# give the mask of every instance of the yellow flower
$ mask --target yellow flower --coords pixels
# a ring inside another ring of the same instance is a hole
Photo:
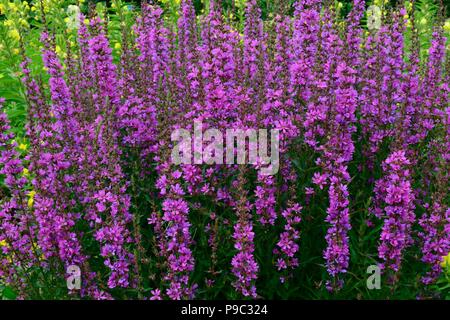
[[[235,3],[236,7],[241,8],[245,7],[245,2],[247,1],[243,0],[237,0]]]
[[[89,25],[90,22],[89,19],[84,19],[84,23],[85,25]]]
[[[121,45],[118,41],[116,44],[115,42],[114,48],[118,50],[121,49]]]
[[[30,27],[29,26],[28,22],[24,19],[22,18],[20,18],[19,21],[20,25],[26,28]]]
[[[16,3],[10,2],[8,3],[9,9],[10,9],[14,12],[17,12],[18,9],[16,5],[14,4]]]
[[[450,251],[449,254],[447,256],[443,256],[442,258],[441,267],[444,268],[450,268]]]
[[[14,54],[19,54],[20,52],[21,51],[17,48],[13,49],[13,51]]]
[[[7,244],[6,240],[1,240],[0,243],[0,247],[4,247],[8,245]]]
[[[445,31],[450,32],[450,19],[446,20],[446,21],[443,28],[444,28]]]
[[[12,27],[14,24],[15,23],[11,20],[5,20],[4,23],[4,25],[8,27]]]
[[[8,35],[12,38],[18,41],[20,40],[20,35],[17,29],[13,29],[9,31],[8,30]]]
[[[28,147],[27,144],[22,143],[20,144],[19,144],[18,148],[23,151],[27,150]]]
[[[31,208],[33,207],[34,201],[34,197],[36,194],[37,193],[33,190],[29,192],[28,195],[29,199],[28,197],[28,207]]]
[[[29,170],[26,168],[24,168],[22,174],[24,176],[28,176],[29,174]]]
[[[375,0],[374,5],[378,6],[382,6],[387,3],[388,0]]]

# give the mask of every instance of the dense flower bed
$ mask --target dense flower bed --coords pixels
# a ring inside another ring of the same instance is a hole
[[[22,78],[28,106],[24,143],[17,142],[5,112],[0,113],[0,170],[5,187],[0,190],[0,283],[19,298],[94,298],[184,299],[189,298],[284,298],[340,296],[345,297],[396,297],[396,291],[410,298],[439,296],[438,284],[448,266],[450,247],[449,170],[450,149],[450,70],[443,16],[438,12],[427,58],[422,56],[411,7],[383,10],[379,28],[365,28],[365,2],[356,0],[345,18],[336,7],[317,0],[299,0],[290,16],[288,7],[280,5],[273,19],[263,21],[256,0],[246,2],[244,28],[242,33],[221,14],[221,6],[211,0],[208,13],[197,18],[191,1],[182,0],[176,27],[165,24],[161,7],[145,4],[132,29],[123,22],[119,62],[115,62],[104,20],[98,16],[86,16],[74,8],[73,25],[78,39],[60,55],[51,28],[46,27],[44,1],[41,10],[44,27],[40,40],[43,45],[42,56],[48,80],[32,73],[33,62],[25,56],[26,43],[22,43]],[[279,129],[279,171],[274,175],[261,174],[260,165],[178,164],[172,162],[173,130],[183,128],[192,131],[195,121],[201,121],[204,129]],[[378,295],[366,290],[366,268],[375,264],[382,270],[383,288]],[[66,287],[67,269],[78,266],[82,280],[80,290]],[[413,288],[406,293],[396,290],[407,282]]]

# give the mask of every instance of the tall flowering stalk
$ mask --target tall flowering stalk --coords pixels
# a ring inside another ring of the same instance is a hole
[[[199,70],[201,70],[202,86],[202,90],[201,94],[205,96],[202,105],[198,105],[201,109],[198,114],[198,119],[219,129],[226,128],[238,118],[238,111],[244,105],[248,105],[243,101],[247,98],[242,87],[238,85],[239,76],[240,72],[239,67],[240,51],[238,45],[240,40],[238,32],[225,25],[220,13],[220,9],[214,1],[210,1],[210,11],[208,15],[202,22],[201,43],[198,47],[200,57],[199,66]]]
[[[412,148],[424,140],[435,125],[433,114],[442,114],[438,107],[434,110],[432,106],[441,106],[443,96],[440,82],[442,78],[441,71],[444,53],[442,47],[443,39],[436,32],[430,52],[427,74],[424,78],[424,82],[429,84],[425,87],[419,82],[417,66],[419,58],[417,50],[413,46],[409,63],[402,78],[402,82],[398,88],[396,108],[393,109],[394,113],[393,121],[402,127],[403,131],[394,131],[394,142],[392,146],[393,150],[384,162],[382,166],[385,176],[375,183],[375,205],[374,212],[379,218],[383,218],[384,222],[378,250],[379,256],[383,261],[380,266],[386,268],[391,277],[390,281],[397,282],[405,249],[413,243],[411,231],[416,218],[414,210],[416,194],[412,188],[413,179],[411,169],[413,155],[418,153]],[[443,220],[432,218],[427,221],[427,215],[418,222],[431,236],[425,240],[426,254],[423,259],[429,263],[436,264],[436,256],[431,251],[431,245],[433,237],[439,241],[438,230],[445,229],[445,213],[440,212],[439,203],[436,204],[437,217]],[[433,267],[435,279],[439,265]],[[395,21],[403,21],[397,16],[393,16]],[[430,282],[433,276],[423,280]],[[432,86],[432,94],[427,86]],[[424,96],[419,96],[419,92],[424,92]],[[403,15],[405,11],[401,10],[399,15]],[[399,24],[395,22],[394,26]]]
[[[403,102],[402,85],[402,72],[404,68],[403,54],[404,50],[404,40],[403,33],[405,27],[403,17],[405,13],[402,9],[402,12],[393,13],[386,18],[392,20],[387,24],[383,24],[379,30],[370,35],[366,41],[366,51],[370,53],[363,59],[363,65],[367,66],[363,70],[362,82],[363,84],[362,93],[360,98],[361,104],[361,117],[360,121],[364,133],[367,137],[369,143],[368,148],[365,152],[367,159],[367,165],[371,168],[376,154],[379,150],[381,145],[386,138],[392,134],[393,130],[393,125],[397,120],[399,114],[398,105]]]
[[[245,174],[245,168],[240,166],[238,175],[237,186],[237,195],[236,208],[237,222],[234,227],[233,238],[235,242],[234,247],[238,251],[232,260],[232,272],[236,278],[232,285],[244,296],[256,298],[257,296],[255,282],[259,268],[254,256],[254,239],[253,222],[252,224],[251,206],[246,197],[244,172]]]
[[[98,19],[93,19],[90,26],[92,31],[86,44],[79,44],[82,48],[86,45],[85,52],[88,56],[84,57],[85,63],[83,72],[87,72],[86,76],[94,79],[93,84],[94,92],[90,91],[90,98],[96,113],[90,121],[83,124],[87,136],[85,142],[94,141],[93,144],[85,145],[86,151],[85,165],[83,175],[88,182],[87,189],[82,201],[86,208],[86,220],[92,225],[97,227],[94,237],[101,245],[100,255],[105,259],[104,263],[111,271],[108,281],[109,288],[129,286],[130,267],[133,256],[128,247],[133,240],[129,231],[131,216],[129,211],[130,197],[127,193],[127,184],[120,164],[121,150],[118,143],[118,124],[117,113],[121,105],[120,86],[116,72],[116,67],[113,63],[108,41]],[[87,32],[81,27],[79,33]]]
[[[432,205],[428,207],[428,211],[425,216],[421,218],[419,222],[421,227],[423,228],[423,232],[420,234],[423,240],[423,252],[422,261],[428,264],[430,269],[422,278],[423,283],[427,284],[434,283],[442,272],[442,265],[443,257],[447,255],[450,250],[450,240],[448,236],[450,232],[450,209],[444,203],[442,193],[439,193],[433,196]]]
[[[380,238],[380,244],[378,250],[379,256],[382,260],[381,266],[389,271],[398,272],[401,267],[401,263],[405,250],[412,242],[411,233],[411,229],[415,220],[414,207],[415,209],[414,201],[415,197],[411,185],[411,174],[409,166],[410,162],[407,158],[404,150],[400,150],[392,153],[383,163],[383,170],[385,173],[385,177],[377,181],[374,192],[382,199],[384,206],[378,214],[384,221]]]
[[[291,45],[293,53],[293,60],[290,65],[291,83],[294,88],[294,96],[297,100],[301,99],[305,101],[310,101],[312,94],[312,86],[314,78],[314,72],[313,67],[318,56],[320,25],[320,13],[321,5],[320,1],[298,1],[295,5],[294,19],[293,24],[293,33],[291,41]],[[298,110],[301,115],[305,112],[302,107]]]
[[[51,112],[55,118],[53,133],[53,140],[48,141],[53,144],[55,154],[44,153],[37,162],[36,175],[34,186],[37,193],[35,203],[39,224],[42,230],[48,225],[49,231],[54,232],[54,236],[58,250],[59,257],[64,264],[64,269],[72,265],[81,266],[85,264],[86,256],[82,254],[79,236],[73,231],[76,221],[80,217],[79,213],[72,212],[70,207],[74,207],[76,203],[75,199],[71,198],[71,193],[68,187],[75,179],[73,172],[74,164],[71,159],[67,159],[67,155],[75,155],[78,139],[79,125],[75,117],[70,92],[66,84],[63,71],[47,33],[43,32],[41,39],[45,46],[43,54],[43,60],[50,76],[49,82],[52,105]],[[52,180],[44,178],[46,176]]]
[[[334,27],[332,17],[334,13],[330,10],[326,10],[321,22],[321,63],[316,66],[315,97],[309,104],[304,121],[306,142],[322,155],[315,162],[323,168],[323,172],[315,174],[313,182],[321,188],[329,184],[328,192],[330,204],[327,210],[326,222],[330,224],[326,237],[327,247],[324,252],[328,272],[332,279],[326,284],[329,290],[338,289],[343,285],[339,275],[346,272],[349,264],[349,254],[348,233],[350,229],[349,196],[347,185],[350,180],[347,166],[353,155],[354,145],[352,136],[356,131],[356,113],[358,101],[356,87],[356,70],[359,66],[350,65],[343,57],[350,52],[353,56],[358,57],[358,49],[351,40],[345,45]],[[349,29],[357,28],[357,23],[350,20]],[[361,15],[357,12],[352,15],[352,20]],[[361,10],[360,6],[356,5],[354,10]],[[350,63],[357,63],[357,60]]]
[[[434,128],[436,120],[442,112],[441,106],[448,104],[448,92],[445,91],[445,86],[442,85],[444,78],[443,72],[442,72],[445,61],[445,47],[447,39],[444,37],[442,27],[436,27],[434,32],[429,51],[429,56],[426,71],[422,84],[423,104],[420,121],[419,122],[421,136],[419,137],[424,140],[429,131]]]
[[[4,100],[0,98],[0,174],[4,176],[4,182],[10,193],[9,197],[2,194],[0,205],[0,278],[8,285],[17,290],[20,298],[26,298],[28,293],[28,283],[32,268],[43,266],[40,260],[40,252],[35,242],[35,238],[37,231],[35,218],[28,205],[28,198],[25,190],[28,180],[24,173],[24,168],[19,153],[16,149],[18,144],[14,142],[14,135],[10,131],[11,128],[7,117],[3,109],[3,104]]]
[[[167,247],[165,248],[168,261],[168,267],[169,271],[164,280],[168,281],[169,287],[166,292],[169,298],[176,300],[193,296],[195,287],[190,285],[189,280],[189,276],[194,267],[194,261],[190,247],[192,243],[190,232],[190,223],[188,219],[189,209],[188,203],[182,198],[184,192],[177,180],[181,176],[175,173],[167,180],[173,183],[168,184],[168,193],[163,201],[162,206],[163,215],[162,219],[167,225],[165,232],[166,242]]]
[[[244,111],[245,115],[244,126],[251,126],[257,124],[270,128],[275,126],[274,108],[276,108],[277,102],[277,94],[270,87],[278,84],[274,78],[274,74],[267,74],[273,72],[273,70],[267,70],[268,65],[266,61],[268,59],[267,48],[267,35],[263,29],[263,23],[261,17],[261,11],[255,1],[249,1],[246,5],[246,19],[244,29],[243,59],[244,73],[244,77],[243,81],[246,88],[246,94],[250,100],[248,104],[249,110]],[[256,213],[259,218],[260,223],[264,225],[274,225],[277,216],[276,209],[276,182],[274,176],[265,176],[259,173],[257,178],[258,182],[255,192],[256,199],[255,204]],[[280,102],[277,107],[282,107]],[[281,51],[279,55],[284,55]]]
[[[402,261],[406,248],[412,244],[411,232],[415,219],[415,195],[412,188],[412,181],[409,142],[404,138],[412,132],[412,127],[410,123],[411,118],[418,110],[418,102],[407,95],[418,91],[415,75],[416,71],[415,67],[406,68],[404,63],[400,61],[391,60],[391,65],[385,67],[389,72],[393,72],[390,76],[386,75],[382,81],[382,89],[386,88],[386,92],[380,98],[380,102],[388,108],[380,121],[386,125],[381,131],[385,132],[379,136],[380,140],[371,140],[372,144],[371,150],[375,151],[386,135],[393,132],[394,138],[391,151],[386,160],[382,162],[383,177],[375,182],[374,195],[375,193],[373,212],[378,218],[383,219],[383,225],[378,248],[378,255],[382,261],[380,265],[390,277],[390,281],[394,283],[398,282],[398,273],[401,268]],[[402,17],[405,13],[404,9],[392,16],[393,22],[391,34],[394,43],[388,42],[385,46],[394,45],[389,51],[393,50],[401,55],[403,51],[403,40],[402,33],[404,21]],[[391,125],[402,125],[407,135],[393,129]],[[412,51],[410,64],[417,60],[416,53]],[[404,68],[406,69],[405,75],[401,73]],[[381,50],[388,53],[382,46]],[[388,85],[392,80],[392,84]]]
[[[300,237],[300,232],[298,228],[301,221],[300,215],[302,208],[301,206],[295,203],[293,205],[284,210],[281,214],[286,221],[283,232],[280,234],[276,252],[279,256],[276,263],[276,268],[280,271],[288,270],[289,271],[294,269],[300,265],[296,255],[299,250],[298,240]],[[289,273],[286,277],[284,274],[280,276],[280,281],[283,283],[287,281],[290,276]]]
[[[262,203],[266,210],[272,209],[275,214],[272,215],[272,224],[276,216],[275,209],[277,204],[276,197],[283,193],[288,193],[288,199],[281,212],[284,222],[284,230],[280,235],[274,251],[276,255],[276,268],[281,272],[280,281],[285,283],[292,275],[292,271],[300,265],[296,256],[299,250],[300,229],[299,231],[301,207],[297,201],[296,190],[294,186],[297,176],[291,160],[287,154],[294,146],[293,140],[300,136],[299,124],[302,118],[297,112],[293,95],[294,89],[290,82],[290,65],[293,57],[293,53],[290,44],[290,40],[292,36],[292,18],[278,15],[274,18],[276,38],[275,38],[273,62],[269,65],[270,69],[266,72],[267,100],[263,107],[264,125],[269,125],[273,128],[279,130],[280,150],[281,155],[280,172],[282,180],[281,186],[277,185],[275,176],[262,176],[258,175],[258,179],[271,181],[268,186],[272,188],[274,203]],[[258,207],[257,199],[254,206]]]
[[[422,278],[423,283],[427,284],[434,283],[437,279],[442,271],[442,260],[450,251],[450,209],[448,205],[448,192],[450,160],[450,109],[448,106],[450,102],[450,97],[449,80],[450,76],[447,69],[446,81],[441,84],[439,92],[444,93],[440,98],[446,107],[442,110],[438,107],[442,104],[435,104],[433,121],[440,134],[428,143],[428,167],[436,173],[430,179],[434,186],[430,203],[426,203],[426,213],[420,218],[419,223],[422,229],[419,235],[422,241],[421,245],[423,254],[422,259],[430,268]],[[435,75],[439,78],[443,75]],[[436,49],[430,49],[431,52]]]
[[[138,52],[136,57],[130,57],[130,59],[136,59],[136,65],[132,64],[133,70],[127,70],[128,76],[133,78],[132,87],[132,91],[128,94],[125,102],[119,110],[119,116],[122,122],[121,127],[128,132],[123,142],[132,147],[137,147],[142,150],[141,155],[143,160],[156,155],[158,148],[158,116],[157,107],[161,102],[168,87],[167,83],[169,52],[168,30],[162,26],[162,9],[147,5],[143,7],[142,16],[138,18],[134,31],[137,35],[136,41]]]

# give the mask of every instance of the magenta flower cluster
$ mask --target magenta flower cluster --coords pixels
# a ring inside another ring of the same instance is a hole
[[[32,296],[30,278],[41,277],[63,283],[68,266],[79,266],[83,275],[81,292],[70,290],[67,295],[98,299],[120,298],[124,288],[147,300],[196,298],[205,279],[207,289],[217,283],[216,276],[232,287],[238,297],[258,298],[259,273],[264,271],[262,251],[271,258],[273,270],[283,285],[294,280],[301,263],[303,225],[321,219],[324,231],[315,236],[325,239],[321,260],[329,276],[322,283],[332,293],[342,288],[351,264],[351,224],[369,210],[381,229],[373,256],[393,282],[397,281],[407,249],[417,246],[428,269],[422,279],[425,284],[433,283],[440,275],[442,258],[450,252],[450,215],[448,197],[450,146],[450,73],[442,26],[436,25],[427,60],[422,64],[415,33],[409,51],[405,49],[406,10],[389,10],[379,30],[365,31],[362,20],[365,9],[364,0],[354,0],[351,12],[343,18],[335,8],[317,0],[298,0],[290,17],[282,4],[272,20],[264,22],[256,0],[247,0],[243,32],[222,14],[220,2],[211,0],[208,12],[198,20],[191,0],[181,0],[178,25],[166,26],[162,8],[144,4],[132,30],[124,26],[120,62],[115,63],[103,20],[92,16],[88,25],[80,23],[76,47],[68,47],[65,59],[58,58],[54,36],[46,29],[41,35],[43,61],[48,74],[48,82],[32,74],[31,61],[24,55],[22,80],[27,93],[28,115],[25,138],[30,147],[25,151],[20,149],[3,107],[0,113],[0,175],[6,188],[0,190],[0,281],[15,289],[21,298]],[[171,132],[180,128],[192,130],[194,121],[201,121],[204,129],[279,129],[280,170],[274,175],[262,175],[257,165],[173,164]],[[360,188],[372,188],[362,210],[354,199]],[[326,203],[317,216],[307,215],[315,200]],[[272,235],[272,247],[258,248],[258,238]],[[209,263],[209,275],[198,274]],[[229,249],[225,257],[219,257],[222,247]],[[371,176],[358,187],[363,174]],[[207,224],[205,242],[200,234]]]

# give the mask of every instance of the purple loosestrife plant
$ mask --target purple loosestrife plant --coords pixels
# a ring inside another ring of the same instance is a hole
[[[239,170],[237,183],[237,195],[236,208],[237,222],[234,226],[233,238],[235,242],[234,245],[235,249],[239,251],[235,254],[232,260],[232,271],[235,277],[233,284],[237,291],[245,297],[257,297],[255,282],[259,268],[254,256],[254,234],[251,211],[251,206],[247,199],[245,189],[245,168],[240,165]]]
[[[411,233],[411,229],[415,220],[414,207],[414,195],[411,184],[409,161],[406,156],[405,151],[400,150],[392,153],[383,163],[383,170],[385,173],[385,177],[377,181],[374,192],[380,197],[384,207],[379,213],[384,222],[380,238],[380,243],[378,249],[379,256],[382,261],[381,266],[386,269],[395,273],[399,271],[401,267],[401,262],[406,248],[412,244]],[[397,281],[394,278],[390,280]]]
[[[43,32],[41,40],[44,44],[43,60],[50,76],[49,82],[52,105],[51,111],[55,118],[54,129],[55,140],[54,143],[56,155],[45,154],[41,156],[41,160],[36,164],[40,168],[36,173],[35,187],[37,194],[35,204],[37,210],[48,210],[46,217],[42,217],[41,225],[51,220],[50,210],[55,215],[53,223],[50,227],[55,236],[59,257],[65,269],[72,265],[84,266],[87,257],[82,252],[79,236],[72,230],[80,217],[79,213],[71,212],[71,208],[75,207],[76,201],[72,199],[69,187],[74,182],[75,178],[73,171],[75,157],[68,159],[68,155],[73,155],[77,153],[79,125],[74,115],[74,110],[70,92],[66,84],[63,71],[47,33]],[[55,176],[53,181],[45,180],[39,176]],[[48,158],[49,162],[44,163]],[[54,211],[49,207],[53,206]]]
[[[445,47],[448,43],[441,25],[435,25],[427,58],[421,60],[413,11],[408,19],[404,10],[386,9],[380,29],[363,32],[364,0],[355,0],[347,16],[328,1],[298,0],[289,16],[286,3],[280,4],[274,15],[264,15],[256,0],[246,1],[241,27],[237,27],[220,2],[211,0],[208,13],[197,18],[193,0],[181,0],[177,24],[169,24],[165,11],[156,4],[143,4],[132,27],[121,14],[122,50],[111,50],[109,37],[118,31],[90,11],[77,28],[77,42],[64,49],[68,55],[62,60],[56,53],[55,37],[46,26],[41,36],[46,77],[36,77],[31,60],[24,57],[21,68],[28,110],[25,138],[31,146],[21,152],[4,113],[0,111],[0,287],[6,285],[18,293],[19,298],[41,297],[41,293],[63,292],[63,296],[100,299],[131,298],[156,300],[218,297],[269,298],[304,296],[308,290],[290,290],[305,278],[295,269],[310,270],[323,257],[326,273],[312,272],[311,276],[334,294],[360,272],[360,259],[368,245],[366,209],[380,219],[369,233],[379,239],[378,252],[382,268],[396,284],[410,279],[398,278],[403,265],[415,260],[407,249],[418,243],[423,254],[414,263],[427,265],[421,282],[434,285],[442,272],[441,259],[450,252],[448,193],[450,60]],[[279,130],[279,171],[268,176],[261,173],[262,157],[255,163],[211,164],[203,151],[211,152],[205,132],[214,128],[225,134],[227,129]],[[175,129],[185,129],[192,133],[195,121],[202,123],[202,139],[191,135],[191,163],[172,163],[171,153],[177,142],[171,139]],[[65,269],[73,264],[80,267],[82,275],[81,291],[65,291]],[[64,288],[51,289],[53,281]],[[269,283],[283,282],[274,289]]]
[[[35,219],[33,214],[28,205],[26,190],[27,180],[23,173],[24,169],[19,153],[16,149],[18,144],[14,140],[14,135],[10,131],[11,128],[7,117],[3,109],[4,100],[0,98],[0,175],[4,176],[4,182],[10,194],[9,196],[3,195],[0,201],[0,241],[2,244],[0,252],[0,278],[8,285],[17,290],[20,298],[25,298],[31,293],[27,290],[29,283],[30,270],[35,267],[43,268],[40,258],[40,251],[35,242],[35,237],[37,232]]]
[[[427,146],[430,154],[428,160],[430,169],[435,172],[431,179],[435,189],[432,193],[430,203],[426,203],[426,213],[420,218],[419,223],[422,229],[419,235],[421,239],[421,245],[423,254],[422,261],[429,265],[429,269],[422,279],[423,283],[428,284],[435,283],[442,271],[442,257],[447,255],[450,250],[450,209],[448,203],[448,197],[450,149],[450,108],[446,107],[440,115],[434,118],[435,126],[441,134],[438,138],[432,139]],[[450,101],[450,97],[448,94],[444,100],[448,105]],[[449,90],[447,88],[444,92]]]
[[[348,64],[344,58],[349,52],[357,58],[359,48],[349,39],[342,40],[333,23],[334,12],[326,9],[321,20],[320,36],[321,48],[319,61],[315,68],[314,95],[308,104],[304,122],[305,131],[305,142],[322,155],[315,161],[324,171],[314,175],[313,182],[322,189],[324,185],[329,185],[328,193],[330,202],[327,212],[326,222],[330,224],[326,237],[327,247],[324,253],[328,272],[332,278],[327,285],[328,290],[338,289],[343,285],[339,275],[346,272],[349,264],[349,255],[348,232],[351,228],[349,210],[349,194],[347,188],[350,177],[347,167],[353,156],[354,146],[352,135],[356,132],[356,113],[358,101],[358,94],[356,90],[357,79],[356,74],[358,59],[350,62],[356,66]],[[350,20],[349,29],[358,28],[355,21]],[[353,16],[360,16],[357,12],[352,14],[351,19],[357,19]],[[356,5],[354,10],[361,10],[361,6]]]
[[[298,260],[295,256],[299,249],[298,240],[300,237],[300,233],[298,229],[301,219],[300,214],[302,208],[297,204],[295,204],[291,207],[286,209],[281,214],[286,221],[286,223],[284,227],[284,231],[280,235],[279,240],[277,243],[277,248],[276,252],[279,252],[280,257],[276,260],[276,268],[280,271],[287,269],[295,269],[299,264]],[[287,281],[286,276],[282,275],[279,280],[283,283]]]
[[[93,19],[90,25],[92,32],[87,42],[85,71],[88,77],[95,79],[93,85],[95,92],[91,92],[92,106],[97,114],[90,122],[84,124],[87,135],[86,142],[95,141],[90,146],[91,151],[86,158],[87,166],[86,179],[90,181],[87,192],[83,201],[87,208],[86,220],[97,227],[95,238],[101,245],[100,254],[105,259],[104,263],[111,271],[108,280],[108,288],[123,287],[128,287],[130,279],[130,267],[133,256],[128,247],[133,240],[129,231],[131,216],[129,211],[130,201],[130,196],[126,194],[127,184],[120,164],[121,150],[118,142],[119,134],[118,130],[119,124],[117,117],[121,104],[120,85],[116,72],[116,67],[113,63],[108,41],[98,19]]]
[[[363,132],[367,137],[369,143],[368,148],[365,152],[368,167],[372,168],[375,155],[379,150],[380,146],[386,138],[392,134],[394,130],[393,125],[397,120],[399,114],[398,106],[403,103],[404,96],[402,90],[402,72],[404,69],[404,39],[403,35],[404,29],[404,24],[403,15],[406,13],[402,10],[400,13],[396,12],[389,15],[385,18],[392,20],[387,24],[383,24],[380,30],[369,35],[366,41],[366,55],[362,63],[367,67],[363,69],[362,83],[363,83],[362,93],[360,98],[361,106],[361,115],[360,122],[363,128]]]

